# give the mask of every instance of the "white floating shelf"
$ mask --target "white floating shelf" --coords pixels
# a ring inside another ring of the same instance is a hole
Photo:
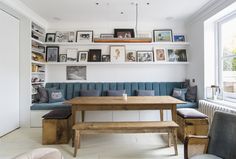
[[[40,54],[44,56],[45,54],[45,52],[42,52],[32,49],[32,52],[35,53],[36,53]]]
[[[32,29],[32,32],[37,35],[43,37],[44,37],[46,36],[42,33],[36,31]]]
[[[33,38],[31,38],[31,40],[37,43],[44,45],[44,42],[41,41]]]
[[[46,82],[32,82],[32,85],[40,84],[44,84]]]
[[[180,65],[189,64],[189,62],[121,62],[117,63],[107,62],[82,62],[84,63],[80,62],[48,62],[44,64],[49,65]]]
[[[35,61],[32,60],[31,62],[32,64],[45,65],[47,63],[43,62]]]
[[[41,74],[45,74],[45,72],[32,72],[32,74],[37,74],[35,75]]]

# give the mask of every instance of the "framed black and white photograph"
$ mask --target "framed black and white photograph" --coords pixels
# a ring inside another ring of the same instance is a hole
[[[56,40],[54,41],[59,42],[69,42],[69,32],[63,32],[57,31],[56,34]]]
[[[185,36],[183,35],[174,35],[174,42],[185,42]]]
[[[100,38],[108,39],[113,38],[114,38],[114,34],[100,34]]]
[[[67,66],[66,69],[67,80],[85,80],[87,79],[87,75],[86,72],[87,72],[86,68],[87,70],[86,66]]]
[[[79,51],[78,54],[78,61],[81,62],[87,62],[88,60],[88,51]]]
[[[110,62],[110,55],[102,55],[102,62]]]
[[[110,46],[110,50],[111,62],[125,62],[125,46],[121,45],[122,46],[116,45],[112,46]]]
[[[81,43],[89,43],[93,42],[93,31],[91,30],[79,30],[81,31],[77,31],[76,34],[76,42]]]
[[[49,62],[58,62],[59,51],[59,47],[57,46],[47,46],[46,49],[46,61]]]
[[[172,30],[170,29],[162,29],[158,30],[154,30],[153,33],[153,38],[154,42],[171,42],[173,41],[172,36]]]
[[[78,50],[76,49],[67,49],[67,62],[77,62],[77,56]]]
[[[56,34],[57,33],[47,33],[46,36],[45,42],[55,42]]]
[[[165,61],[166,60],[165,49],[164,48],[154,47],[154,61],[157,61],[155,62],[160,61]]]
[[[101,49],[90,49],[88,53],[88,61],[91,62],[101,62]]]
[[[126,60],[124,61],[129,62],[135,62],[136,60],[136,51],[126,51]]]
[[[137,61],[140,62],[153,62],[153,51],[137,51]]]
[[[134,30],[135,29],[114,29],[114,37],[117,38],[134,38],[135,37]]]
[[[67,62],[67,54],[60,54],[59,57],[59,62]]]
[[[186,49],[168,49],[168,61],[171,62],[187,62],[187,56]]]

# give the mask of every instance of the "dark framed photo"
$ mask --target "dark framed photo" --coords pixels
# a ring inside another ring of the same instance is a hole
[[[166,60],[165,49],[164,48],[154,47],[154,61],[165,61]]]
[[[91,30],[80,30],[76,32],[76,42],[83,43],[89,43],[93,42],[93,31]]]
[[[102,38],[106,39],[107,37],[107,39],[112,38],[114,38],[114,34],[100,34],[100,38]]]
[[[140,62],[153,62],[153,51],[137,51],[137,61]]]
[[[135,62],[136,60],[136,51],[126,51],[126,60],[124,61],[129,62]]]
[[[134,38],[135,37],[134,33],[134,29],[114,29],[114,37],[117,38]]]
[[[85,66],[67,66],[66,69],[66,75],[67,75],[66,79],[69,80],[86,80],[87,78],[87,72],[86,74],[87,70],[87,67]]]
[[[67,54],[60,54],[59,57],[59,62],[67,62]]]
[[[174,35],[174,42],[185,42],[185,36],[183,35]]]
[[[79,51],[78,53],[78,57],[77,61],[80,62],[87,62],[88,60],[88,51]]]
[[[172,36],[172,30],[170,29],[162,29],[158,30],[154,30],[153,33],[153,38],[154,42],[171,42],[173,41]]]
[[[88,62],[101,62],[101,49],[90,49],[88,53]]]
[[[110,62],[110,55],[102,55],[102,62]]]
[[[56,34],[57,33],[47,33],[46,36],[45,42],[55,42]]]
[[[58,62],[59,51],[59,47],[57,46],[47,46],[46,49],[46,61],[49,62]]]
[[[168,61],[171,62],[187,62],[187,56],[186,49],[168,49]]]

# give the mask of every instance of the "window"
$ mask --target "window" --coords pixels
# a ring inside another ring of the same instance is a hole
[[[218,63],[219,69],[217,70],[218,72],[218,83],[222,89],[223,93],[223,97],[225,101],[226,100],[236,102],[236,15],[232,15],[232,16],[226,18],[220,22],[219,21],[218,26],[219,34],[218,32],[219,38],[218,43],[219,49],[218,47],[219,53],[218,59],[219,59]]]

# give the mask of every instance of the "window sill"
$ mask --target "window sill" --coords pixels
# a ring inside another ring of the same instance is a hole
[[[216,104],[220,104],[218,105],[229,108],[236,110],[236,103],[234,102],[227,101],[223,100],[217,100],[205,99],[206,101],[211,102]]]

